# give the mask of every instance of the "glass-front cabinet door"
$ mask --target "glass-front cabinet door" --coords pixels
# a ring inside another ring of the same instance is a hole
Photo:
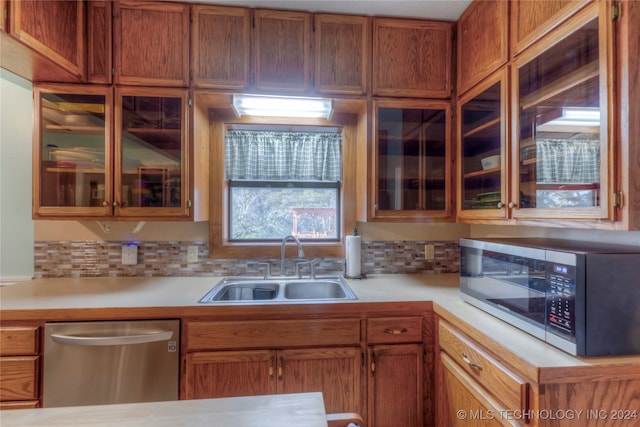
[[[488,78],[481,84],[468,92],[458,102],[459,137],[458,150],[458,194],[457,201],[458,217],[472,219],[495,219],[508,217],[507,185],[508,181],[507,166],[507,110],[506,106],[507,86],[507,72],[504,68]]]
[[[115,139],[115,215],[133,217],[174,216],[189,216],[187,138],[187,91],[181,89],[117,88],[116,92]]]
[[[375,140],[374,153],[373,214],[371,220],[427,220],[432,217],[444,217],[450,215],[451,198],[450,191],[450,147],[449,143],[450,127],[450,103],[444,102],[376,100],[374,104]]]
[[[46,85],[42,87],[34,86],[34,102],[36,126],[33,155],[33,218],[46,217],[100,217],[111,214],[112,206],[112,177],[111,173],[112,157],[110,141],[112,94],[111,88],[97,86]]]
[[[514,98],[513,107],[514,126],[513,181],[512,200],[516,201],[513,218],[605,219],[610,217],[610,160],[609,153],[613,120],[607,89],[613,87],[611,77],[612,49],[606,44],[611,42],[609,13],[604,2],[596,2],[586,7],[568,22],[530,48],[517,58],[513,68]]]

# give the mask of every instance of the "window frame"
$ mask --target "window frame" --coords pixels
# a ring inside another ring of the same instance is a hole
[[[342,187],[340,193],[340,214],[337,220],[340,224],[340,235],[337,241],[318,241],[308,240],[304,242],[305,255],[310,258],[344,257],[345,238],[357,225],[357,220],[363,220],[366,213],[366,185],[367,179],[366,164],[367,160],[368,106],[366,99],[334,99],[334,112],[329,119],[237,117],[231,107],[231,95],[208,92],[195,92],[194,140],[207,143],[208,152],[209,190],[202,198],[209,198],[209,259],[246,259],[279,258],[281,242],[240,242],[230,241],[228,233],[228,190],[224,175],[224,137],[227,126],[235,124],[254,124],[296,126],[315,126],[338,127],[342,134]]]

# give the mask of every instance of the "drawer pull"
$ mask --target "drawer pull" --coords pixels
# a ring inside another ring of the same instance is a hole
[[[481,364],[476,362],[474,362],[468,358],[467,354],[464,351],[461,355],[463,361],[468,365],[473,368],[477,368],[478,370],[482,371],[483,368]]]
[[[397,329],[392,329],[388,328],[384,330],[385,335],[386,334],[399,335],[409,332],[407,328]]]

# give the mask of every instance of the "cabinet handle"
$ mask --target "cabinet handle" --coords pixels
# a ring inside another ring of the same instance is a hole
[[[370,373],[371,377],[374,377],[375,373],[376,366],[375,365],[375,354],[373,351],[371,354],[371,358]]]
[[[116,201],[114,201],[113,204],[114,207],[118,207],[119,205],[120,204]]]
[[[397,329],[392,329],[388,328],[384,330],[385,335],[386,334],[399,335],[404,334],[408,332],[407,328]]]
[[[102,201],[102,206],[105,207],[109,206],[109,202],[105,200]]]
[[[283,371],[284,359],[282,355],[279,360],[278,373],[278,380],[281,381],[282,381],[283,377]]]
[[[501,209],[502,208],[506,205],[502,202],[498,202],[497,204],[497,208]]]
[[[274,373],[274,366],[275,358],[273,355],[270,359],[269,372],[269,381],[273,381],[275,380]]]
[[[512,209],[516,207],[518,205],[514,202],[510,202],[508,205],[509,208]]]
[[[474,362],[468,358],[467,354],[464,351],[461,355],[463,361],[471,367],[474,368],[476,368],[481,371],[484,369],[480,363]]]

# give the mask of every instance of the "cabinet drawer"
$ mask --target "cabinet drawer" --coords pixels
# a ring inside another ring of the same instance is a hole
[[[38,340],[39,336],[38,331],[38,327],[31,326],[17,327],[4,327],[0,328],[0,355],[3,356],[19,355],[36,354],[38,351]]]
[[[291,347],[317,345],[341,345],[360,344],[360,319],[327,319],[325,320],[281,320],[259,321],[206,321],[188,322],[187,327],[187,339],[186,344],[188,349],[263,348]]]
[[[503,366],[478,346],[448,324],[440,321],[438,330],[440,347],[473,378],[487,389],[509,409],[514,410],[519,409],[523,411],[528,411],[528,383],[521,379]]]
[[[36,384],[39,356],[24,356],[20,357],[0,357],[0,401],[21,400],[37,399],[37,382]]]
[[[389,343],[422,342],[422,317],[394,317],[392,318],[385,318],[371,319],[367,320],[367,344]]]

